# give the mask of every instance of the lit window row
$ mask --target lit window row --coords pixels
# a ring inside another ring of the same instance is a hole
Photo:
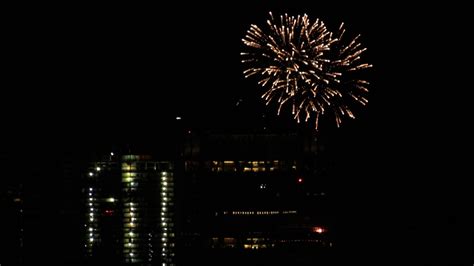
[[[95,190],[92,186],[85,190],[87,191],[87,208],[85,229],[86,231],[86,241],[85,246],[87,249],[89,255],[92,255],[93,246],[95,245],[98,239],[97,222],[97,214],[98,210],[96,207],[94,202],[96,201],[95,196]],[[93,176],[95,174],[90,171],[89,176]]]
[[[125,171],[135,171],[152,170],[157,171],[155,170],[162,169],[168,169],[169,167],[170,166],[166,163],[152,162],[126,162],[122,163],[122,170]]]
[[[212,172],[236,172],[240,171],[247,172],[256,172],[275,171],[279,169],[296,169],[296,161],[284,161],[274,160],[272,161],[211,161],[209,165]],[[192,162],[187,162],[187,165],[192,165]],[[188,168],[191,169],[191,167]]]
[[[266,244],[244,244],[244,249],[262,249],[270,247]]]
[[[134,171],[138,170],[136,168],[136,164],[134,163],[122,163],[122,170],[125,171]]]
[[[319,239],[292,239],[290,240],[280,240],[277,242],[284,243],[325,243],[326,241]]]
[[[139,207],[137,203],[131,201],[125,203],[124,213],[124,217],[130,218],[128,219],[124,219],[124,245],[125,247],[124,252],[126,261],[131,262],[138,262],[139,259],[135,250],[137,243],[140,238],[136,229],[139,225],[137,218],[138,214],[136,211]]]
[[[173,225],[171,217],[170,207],[173,206],[172,200],[173,192],[173,181],[172,176],[170,173],[163,171],[161,174],[161,193],[160,191],[161,205],[160,217],[161,225],[161,245],[162,249],[161,256],[162,265],[170,265],[172,254],[172,250],[169,248],[174,246],[174,243],[171,242],[171,237],[175,235],[171,233]]]
[[[269,215],[288,214],[295,214],[298,212],[294,210],[286,210],[284,211],[231,211],[230,214],[233,215]],[[226,215],[230,213],[228,211],[224,211],[223,214]]]

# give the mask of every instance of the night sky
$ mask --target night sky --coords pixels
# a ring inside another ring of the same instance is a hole
[[[469,174],[459,174],[459,166],[467,164],[462,158],[452,167],[445,158],[459,155],[454,149],[468,145],[458,138],[469,134],[462,129],[467,103],[462,91],[468,89],[462,78],[467,70],[459,65],[471,58],[465,30],[467,19],[462,7],[435,6],[415,7],[406,3],[348,4],[340,2],[297,1],[239,1],[218,4],[202,3],[189,4],[177,1],[152,7],[119,5],[19,6],[4,10],[8,14],[3,25],[3,53],[5,68],[0,108],[2,123],[2,163],[9,165],[18,158],[35,161],[22,178],[27,185],[35,173],[58,167],[47,163],[76,157],[114,145],[144,143],[173,136],[176,125],[175,116],[182,116],[184,125],[194,128],[257,128],[264,124],[294,128],[302,127],[288,117],[276,117],[259,98],[261,91],[253,79],[244,80],[240,55],[243,46],[241,41],[250,24],[264,24],[269,13],[294,15],[306,13],[312,18],[321,18],[333,30],[343,21],[350,35],[362,34],[361,41],[368,49],[364,59],[375,66],[366,74],[370,82],[369,107],[360,111],[358,119],[344,123],[342,129],[335,129],[335,123],[327,123],[320,134],[332,145],[335,158],[340,158],[341,179],[340,202],[341,217],[347,220],[354,219],[354,226],[345,224],[348,235],[360,238],[386,257],[407,258],[414,255],[420,262],[433,257],[449,262],[466,256],[472,260],[472,220],[467,209],[472,209],[466,184]],[[369,262],[371,254],[357,246],[357,258]],[[46,181],[45,187],[54,187],[56,178]],[[6,178],[1,182],[14,183],[18,181]],[[353,242],[347,239],[347,251]],[[355,232],[353,228],[360,228],[364,232]]]
[[[196,124],[226,123],[225,117],[236,111],[235,105],[240,98],[246,121],[252,123],[265,108],[259,97],[262,90],[255,85],[255,80],[247,80],[243,78],[240,52],[244,49],[241,40],[252,23],[262,25],[268,18],[269,11],[279,14],[287,12],[291,15],[307,13],[313,18],[320,17],[333,29],[337,28],[340,22],[344,21],[352,37],[361,32],[363,44],[369,48],[366,59],[377,66],[372,72],[380,71],[381,60],[375,56],[379,34],[376,22],[380,16],[355,5],[349,9],[342,10],[336,5],[320,5],[272,3],[258,5],[242,2],[224,5],[204,4],[176,4],[151,10],[133,7],[113,6],[92,8],[86,7],[65,7],[61,12],[56,9],[42,7],[40,13],[34,8],[23,10],[9,22],[12,37],[9,41],[13,66],[10,71],[15,76],[8,102],[15,107],[10,123],[20,129],[34,130],[36,135],[55,141],[58,137],[80,133],[83,140],[108,139],[113,135],[118,138],[140,134],[160,134],[177,114]],[[140,124],[142,129],[138,131],[132,124]]]

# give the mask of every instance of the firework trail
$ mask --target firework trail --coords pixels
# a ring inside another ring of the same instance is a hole
[[[333,113],[338,128],[344,117],[356,118],[347,104],[353,100],[365,106],[368,102],[364,95],[368,93],[368,82],[360,79],[354,79],[354,73],[364,69],[372,67],[372,65],[360,62],[360,56],[365,50],[358,41],[359,35],[345,44],[344,39],[345,32],[343,23],[335,34],[329,31],[321,20],[310,21],[307,15],[290,16],[286,14],[277,21],[270,12],[270,18],[267,22],[267,29],[264,30],[253,24],[242,41],[248,50],[242,53],[243,58],[242,62],[249,67],[243,72],[246,78],[255,75],[259,78],[258,84],[267,89],[262,96],[267,105],[274,101],[278,102],[278,115],[285,105],[290,105],[293,116],[298,122],[302,120],[307,121],[314,117],[315,128],[318,129],[319,116],[329,113]]]

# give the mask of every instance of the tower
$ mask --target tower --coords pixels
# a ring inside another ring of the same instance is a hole
[[[91,163],[88,169],[84,191],[86,195],[85,240],[85,252],[91,261],[124,263],[129,264],[151,265],[158,262],[162,265],[173,265],[174,249],[174,193],[173,164],[167,161],[154,161],[151,156],[143,155],[120,155],[111,154]]]

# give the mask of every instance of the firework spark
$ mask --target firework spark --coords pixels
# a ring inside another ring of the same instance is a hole
[[[334,114],[335,120],[339,128],[343,117],[356,118],[347,104],[349,98],[365,106],[368,101],[364,96],[368,91],[368,81],[355,79],[353,73],[373,66],[372,65],[360,62],[360,56],[365,50],[358,41],[359,35],[346,44],[343,39],[345,32],[343,23],[335,34],[330,32],[319,18],[312,23],[307,15],[290,16],[286,14],[277,21],[270,12],[270,18],[267,22],[267,29],[263,30],[256,25],[252,25],[242,40],[248,51],[241,53],[243,57],[242,63],[250,66],[243,72],[246,78],[257,74],[259,78],[258,84],[267,89],[262,96],[267,105],[277,100],[279,115],[284,105],[291,105],[292,115],[298,122],[302,120],[307,121],[314,117],[315,128],[318,129],[319,116],[329,113]]]

